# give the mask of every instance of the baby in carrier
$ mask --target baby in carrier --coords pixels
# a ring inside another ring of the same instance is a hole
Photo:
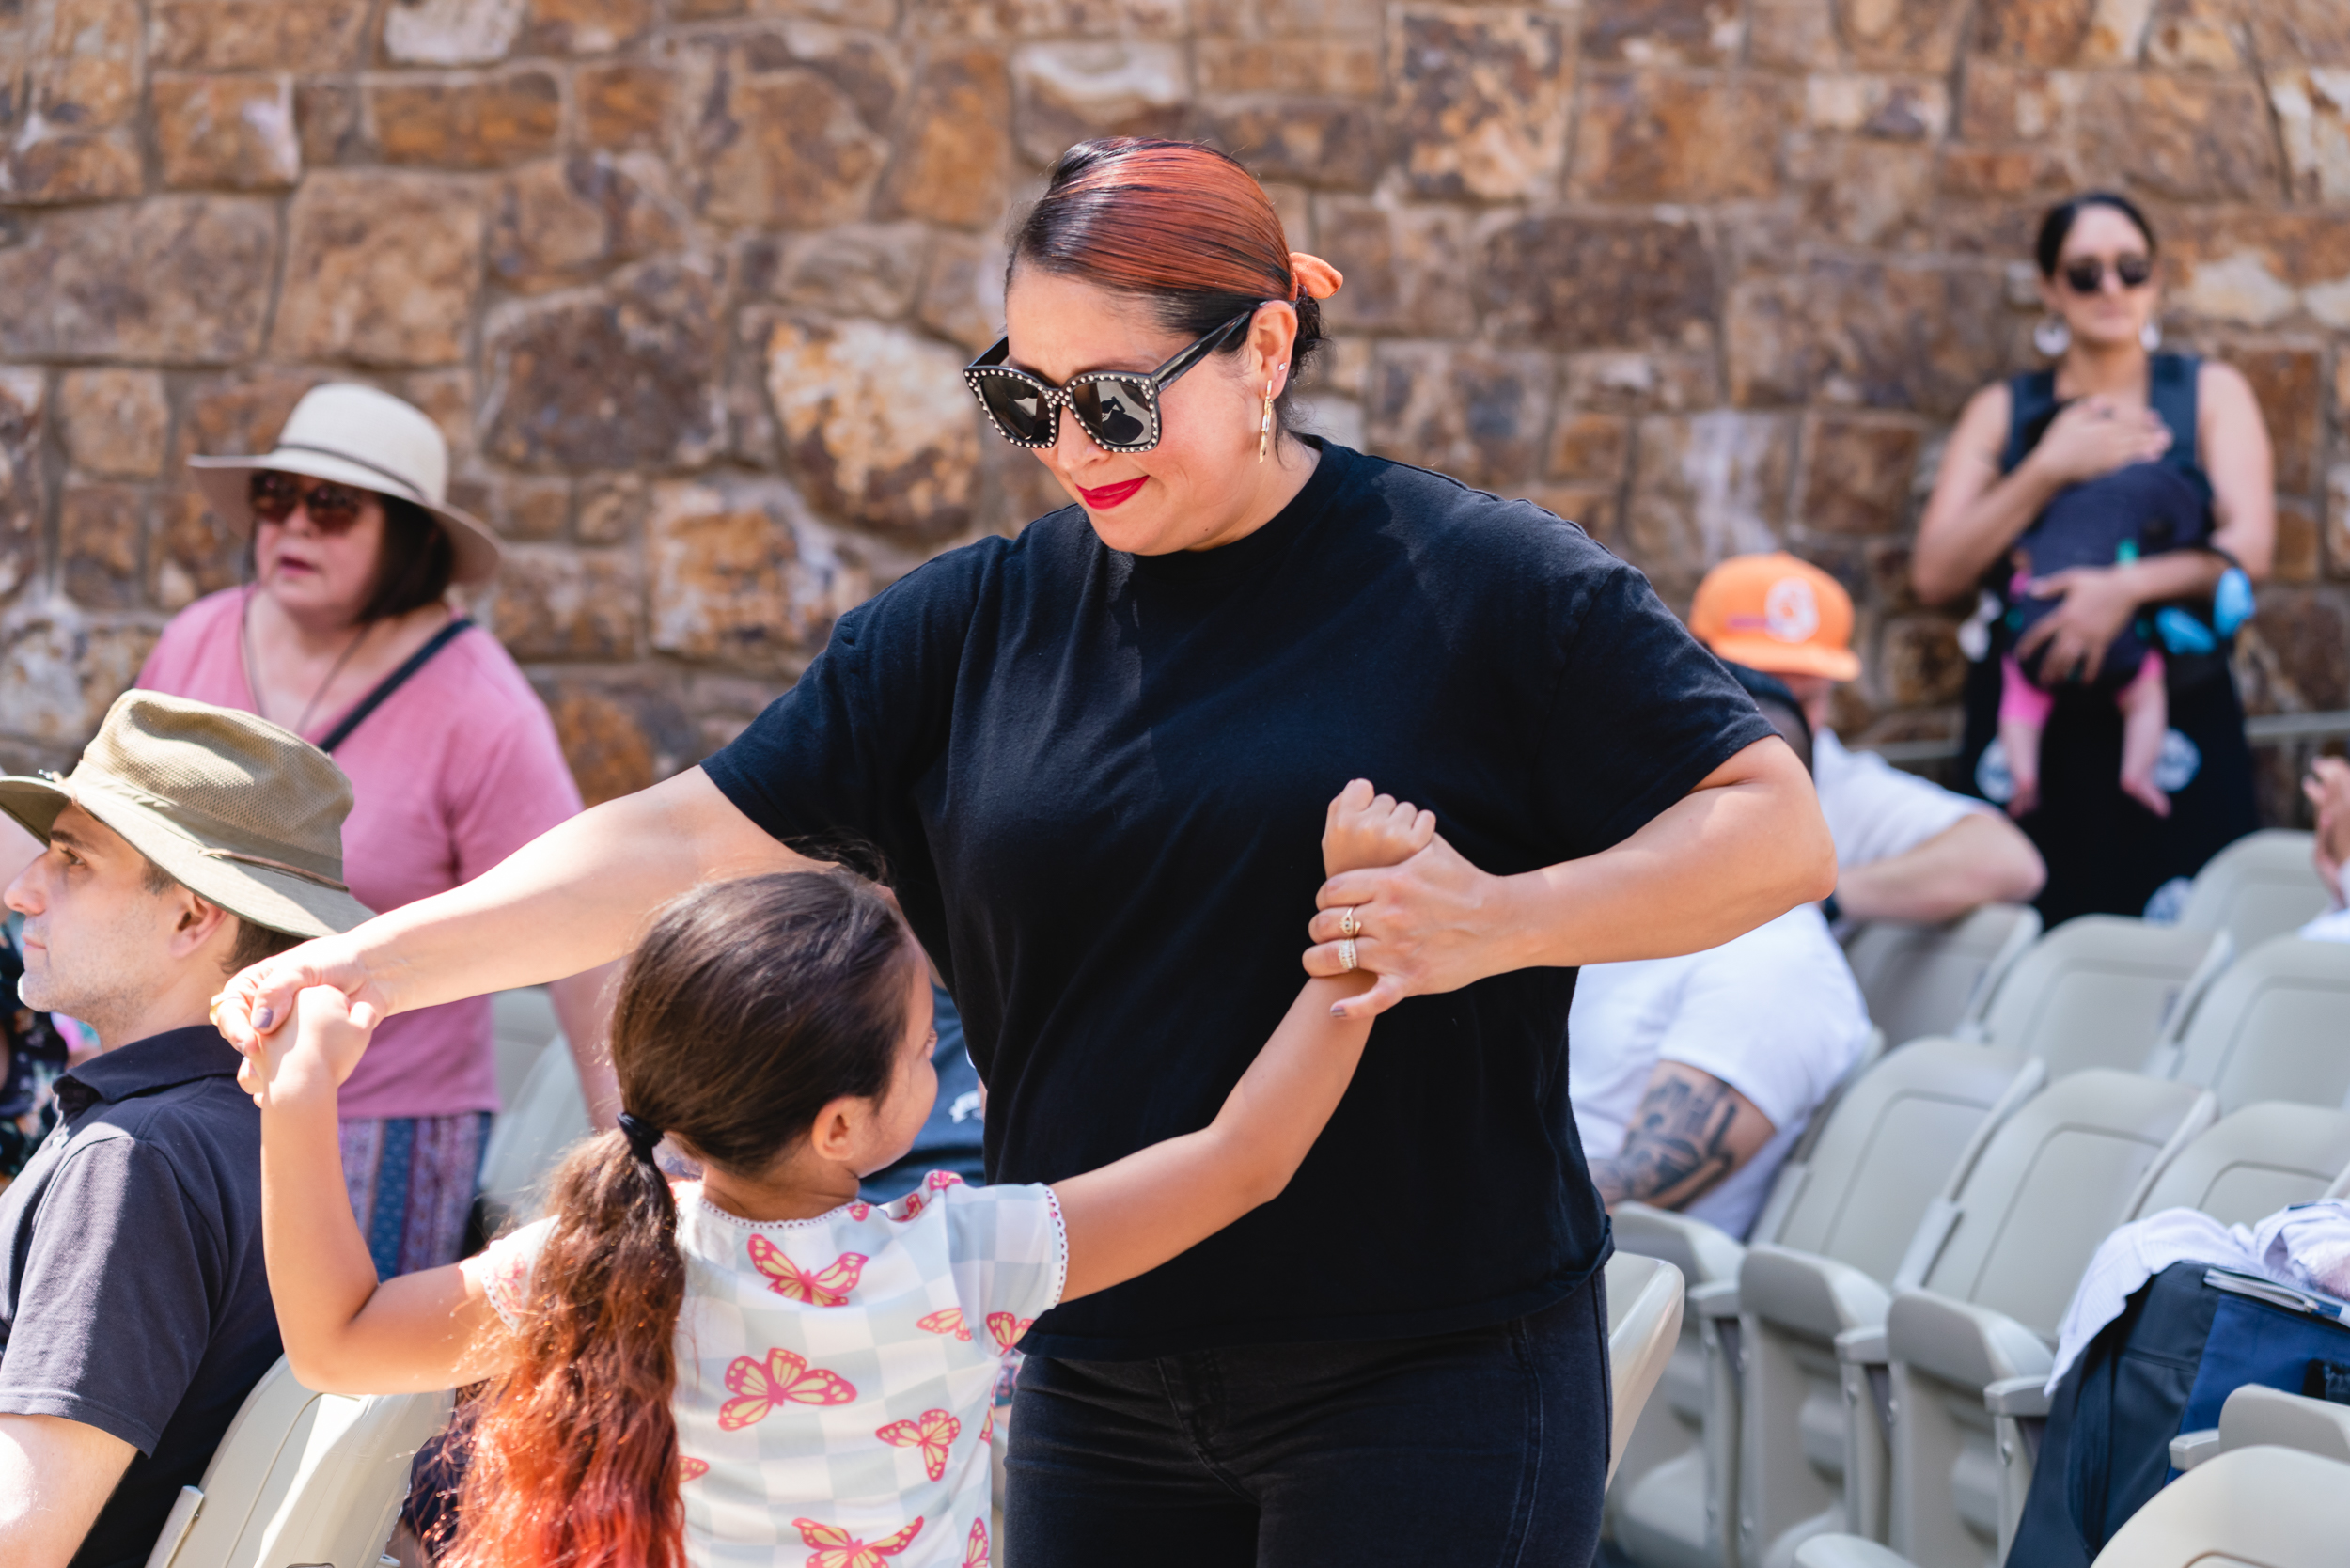
[[[2060,602],[2029,594],[2032,580],[2074,567],[2103,567],[2204,543],[2211,534],[2209,493],[2192,478],[2166,463],[2147,462],[2126,466],[2062,492],[2016,542],[2007,620],[2018,638]],[[2170,815],[2170,799],[2154,780],[2169,723],[2164,658],[2148,629],[2136,618],[2114,637],[2089,683],[2113,699],[2123,715],[2121,789],[2160,817]],[[2041,681],[2044,644],[2021,659],[2012,652],[2004,657],[1998,729],[2015,787],[2007,810],[2019,819],[2037,806],[2042,735],[2055,698]],[[2201,651],[2215,645],[2185,611],[2166,612],[2158,619],[2167,636],[2179,619],[2190,646],[2201,632]]]

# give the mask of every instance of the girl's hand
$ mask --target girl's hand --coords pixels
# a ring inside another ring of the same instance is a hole
[[[1439,836],[1401,865],[1343,872],[1327,880],[1316,897],[1320,911],[1308,927],[1313,943],[1302,959],[1308,974],[1327,979],[1347,972],[1340,955],[1346,910],[1352,909],[1358,934],[1354,938],[1358,967],[1379,976],[1373,988],[1333,1008],[1335,1015],[1350,1020],[1369,1020],[1408,996],[1450,992],[1515,965],[1498,950],[1500,933],[1509,927],[1502,910],[1503,880],[1480,871]]]
[[[2130,464],[2157,459],[2170,448],[2172,439],[2166,424],[2151,408],[2128,406],[2107,395],[2079,399],[2058,415],[2028,459],[2061,486],[2084,482]]]
[[[2028,659],[2044,644],[2049,650],[2041,666],[2040,683],[2049,688],[2067,679],[2092,679],[2099,672],[2107,649],[2139,607],[2127,575],[2119,568],[2072,568],[2032,580],[2026,590],[2035,598],[2060,597],[2062,601],[2019,638],[2015,651],[2018,659]]]
[[[331,986],[348,997],[352,1023],[369,1032],[394,1011],[389,996],[347,937],[315,938],[251,966],[233,977],[214,1002],[212,1020],[226,1040],[254,1063],[262,1060],[267,1038],[293,1015],[295,995],[312,986]]]
[[[249,1057],[240,1067],[239,1082],[263,1107],[324,1098],[331,1104],[335,1092],[354,1071],[371,1036],[371,1026],[358,1022],[362,1010],[355,1010],[341,992],[327,985],[301,990],[295,1001],[296,1027],[264,1037],[262,1057]]]

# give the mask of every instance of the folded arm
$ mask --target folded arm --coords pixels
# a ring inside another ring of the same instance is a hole
[[[1844,869],[1837,886],[1837,899],[1842,915],[1856,920],[1884,919],[1926,924],[1946,921],[1991,902],[2025,902],[2037,895],[2045,879],[2045,865],[2027,836],[2004,817],[1980,811],[1971,813],[1903,854]]]

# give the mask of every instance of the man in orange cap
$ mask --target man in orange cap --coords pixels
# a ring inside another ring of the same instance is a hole
[[[1851,648],[1855,611],[1849,594],[1829,573],[1783,552],[1731,557],[1712,569],[1698,587],[1689,616],[1690,630],[1719,657],[1777,677],[1800,701],[1814,735],[1814,783],[1837,849],[1840,871],[1835,905],[1843,918],[1938,922],[1955,917],[1985,902],[2031,900],[2045,879],[2044,864],[2026,835],[1990,806],[1894,770],[1874,753],[1845,751],[1829,726],[1833,687],[1860,675],[1860,663]]]

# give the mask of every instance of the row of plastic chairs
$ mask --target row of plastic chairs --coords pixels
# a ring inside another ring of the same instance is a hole
[[[1867,1069],[1820,1115],[1779,1175],[1747,1247],[1692,1220],[1629,1206],[1617,1216],[1619,1245],[1673,1259],[1692,1281],[1683,1341],[1609,1501],[1610,1534],[1641,1563],[1781,1564],[1806,1533],[1846,1527],[1912,1544],[1935,1564],[1982,1561],[2012,1529],[2030,1465],[2013,1423],[2030,1419],[2057,1320],[2090,1253],[2115,1223],[2163,1207],[2194,1206],[2236,1221],[2318,1196],[2350,1167],[2350,946],[2272,939],[2228,966],[2226,935],[2104,918],[2075,921],[2013,952],[2020,918],[1976,949],[2007,950],[2004,974],[1976,983],[1962,1039],[1918,1041]],[[1985,1407],[1985,1387],[2005,1378],[2030,1385],[2003,1394],[2005,1415]]]

